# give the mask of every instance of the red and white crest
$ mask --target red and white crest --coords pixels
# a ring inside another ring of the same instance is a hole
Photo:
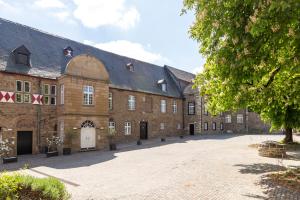
[[[32,96],[32,104],[38,105],[42,105],[43,103],[42,104],[43,96],[44,95],[34,94]]]

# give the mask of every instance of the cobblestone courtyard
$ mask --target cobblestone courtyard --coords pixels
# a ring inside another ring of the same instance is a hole
[[[281,140],[283,135],[205,135],[183,138],[169,138],[165,144],[155,140],[144,142],[142,146],[129,145],[123,146],[118,152],[109,152],[99,151],[74,154],[70,156],[63,156],[45,159],[44,155],[21,157],[17,165],[22,166],[26,161],[33,167],[25,172],[39,177],[53,176],[63,180],[72,195],[72,199],[80,200],[89,199],[126,199],[130,200],[141,199],[167,199],[171,200],[188,199],[212,199],[216,200],[253,199],[300,199],[300,194],[294,193],[283,188],[273,186],[261,179],[264,174],[282,169],[283,166],[300,166],[300,159],[290,159],[284,160],[260,157],[255,149],[247,145],[266,140]],[[6,168],[15,168],[17,164],[8,164]]]

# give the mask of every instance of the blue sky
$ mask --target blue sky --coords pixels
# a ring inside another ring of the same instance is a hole
[[[189,26],[193,23],[194,17],[192,13],[186,14],[180,17],[180,13],[182,6],[182,0],[86,0],[0,0],[0,17],[27,25],[54,34],[68,38],[100,48],[109,51],[159,65],[167,64],[194,73],[201,71],[204,64],[204,60],[198,52],[198,44],[189,38],[188,31]]]

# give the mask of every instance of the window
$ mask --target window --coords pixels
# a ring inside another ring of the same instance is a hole
[[[166,113],[166,108],[167,104],[166,106],[166,100],[161,100],[161,113]]]
[[[173,113],[177,113],[177,104],[176,100],[174,100],[172,105],[173,111]]]
[[[44,95],[50,95],[50,85],[46,84],[45,84],[43,88],[43,91]]]
[[[22,92],[23,90],[23,82],[18,80],[16,82],[16,91],[18,92]]]
[[[112,134],[110,135],[114,134],[115,130],[115,122],[113,121],[109,121],[108,127],[109,131],[109,134]]]
[[[16,98],[15,98],[17,103],[22,103],[23,101],[23,95],[21,93],[17,93],[15,94]]]
[[[204,114],[207,115],[208,115],[208,107],[206,103],[204,105]]]
[[[167,85],[168,84],[164,83],[160,86],[162,87],[162,91],[165,92],[167,91]]]
[[[62,140],[63,142],[64,138],[64,121],[61,121],[60,124],[59,133],[60,137]]]
[[[204,130],[208,130],[208,122],[205,122],[204,125]]]
[[[135,96],[131,95],[129,95],[128,98],[128,110],[135,110]]]
[[[51,85],[51,95],[56,95],[56,85]]]
[[[31,89],[31,87],[30,82],[26,81],[24,81],[24,92],[30,93]]]
[[[164,123],[160,123],[160,130],[164,130],[165,128],[165,124]]]
[[[60,104],[63,105],[64,103],[64,85],[62,85],[64,84],[60,85]]]
[[[188,115],[194,115],[195,113],[195,103],[193,102],[189,102],[188,105]]]
[[[134,67],[133,63],[127,63],[126,66],[129,71],[134,72]]]
[[[31,95],[30,94],[26,94],[25,92],[23,102],[26,103],[31,103]]]
[[[16,64],[29,65],[29,55],[21,53],[17,53],[16,56]]]
[[[51,97],[50,105],[51,104],[52,105],[56,105],[56,97]]]
[[[216,122],[213,122],[212,125],[212,129],[215,130],[216,130]]]
[[[45,105],[49,105],[50,103],[49,96],[44,96],[43,99],[44,99],[44,103]]]
[[[113,96],[111,92],[110,91],[108,99],[109,101],[109,110],[112,110],[113,108]]]
[[[125,135],[130,135],[131,133],[131,122],[125,122]]]
[[[243,115],[241,114],[237,114],[237,123],[242,124],[243,122]]]
[[[93,98],[94,90],[93,86],[84,86],[83,90],[84,96],[84,105],[93,105]]]
[[[177,127],[178,130],[181,129],[181,124],[179,123],[178,122]]]
[[[224,130],[224,125],[222,121],[220,124],[220,130]]]
[[[225,118],[225,123],[231,123],[231,115],[226,115]]]

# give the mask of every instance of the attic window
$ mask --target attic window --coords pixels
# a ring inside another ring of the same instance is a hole
[[[133,63],[128,63],[126,66],[129,71],[134,72],[134,67]]]
[[[15,63],[18,64],[23,65],[30,66],[30,53],[28,49],[23,45],[17,48],[13,51],[15,59]]]
[[[160,89],[164,92],[167,92],[167,84],[165,80],[163,79],[160,80],[156,83],[162,88]]]
[[[63,52],[66,57],[72,57],[73,55],[73,49],[69,46],[65,48],[64,48]]]

